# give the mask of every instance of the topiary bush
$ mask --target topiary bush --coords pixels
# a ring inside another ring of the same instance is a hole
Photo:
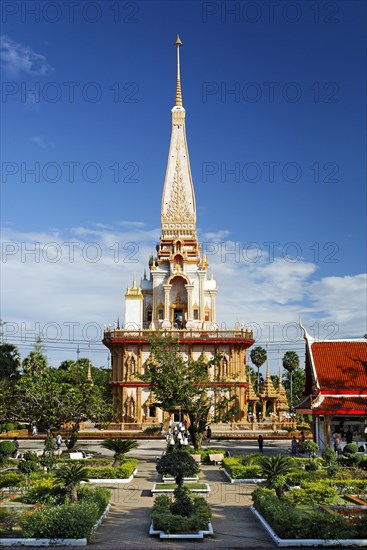
[[[156,497],[151,515],[153,524],[155,530],[161,530],[167,533],[196,533],[200,530],[207,530],[211,515],[210,509],[208,504],[204,498],[195,496],[189,497],[192,499],[193,513],[189,516],[185,516],[173,514],[170,509],[172,505],[171,499],[166,495],[160,495]]]
[[[358,447],[357,445],[352,443],[348,443],[343,449],[342,453],[345,456],[357,453],[358,451]]]
[[[15,452],[16,448],[13,442],[11,441],[3,441],[1,442],[0,443],[0,454],[6,457],[9,457]]]
[[[25,476],[22,474],[14,472],[5,472],[1,474],[0,481],[0,488],[21,488],[25,486]]]
[[[28,538],[85,538],[90,539],[93,528],[99,517],[99,511],[97,503],[85,502],[81,502],[76,504],[66,504],[58,506],[45,507],[21,518],[21,525],[24,536]]]

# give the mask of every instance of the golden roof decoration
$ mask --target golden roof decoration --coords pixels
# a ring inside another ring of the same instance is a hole
[[[181,167],[181,161],[177,157],[174,179],[171,191],[169,203],[165,214],[162,214],[162,223],[169,223],[180,224],[183,223],[196,223],[195,214],[191,212],[188,206]]]
[[[260,397],[264,399],[265,398],[277,398],[278,395],[276,391],[270,376],[269,368],[267,368],[266,373],[266,377],[263,385],[262,390],[260,393]]]

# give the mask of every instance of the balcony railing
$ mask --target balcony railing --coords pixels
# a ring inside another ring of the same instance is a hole
[[[248,329],[216,330],[192,330],[184,329],[180,330],[174,329],[154,331],[147,329],[131,330],[119,329],[114,328],[104,330],[104,340],[119,340],[142,339],[147,340],[153,337],[172,337],[181,340],[190,339],[194,340],[205,339],[209,340],[222,339],[229,339],[248,340],[253,341],[253,334],[252,330]]]

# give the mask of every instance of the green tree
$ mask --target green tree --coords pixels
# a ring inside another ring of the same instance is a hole
[[[305,371],[302,369],[298,369],[293,372],[284,371],[282,378],[283,385],[286,390],[287,397],[289,406],[291,409],[291,377],[292,379],[292,401],[295,405],[302,401],[305,382]]]
[[[37,351],[31,351],[28,355],[22,362],[22,366],[24,374],[33,376],[34,375],[38,375],[44,373],[47,368],[47,358],[41,353]]]
[[[290,458],[284,455],[272,456],[262,457],[261,462],[262,473],[266,478],[267,487],[271,489],[275,489],[277,496],[281,499],[284,493],[285,481],[285,476],[292,471],[292,462]]]
[[[167,451],[159,460],[156,467],[158,473],[163,475],[168,474],[173,476],[177,485],[181,487],[183,484],[184,477],[191,477],[199,471],[199,469],[191,454],[187,450],[175,449],[171,451]]]
[[[297,370],[299,366],[299,358],[296,352],[292,351],[289,351],[285,353],[282,361],[284,369],[286,369],[290,374],[290,409],[293,410],[293,372]]]
[[[19,371],[21,364],[20,358],[20,354],[18,349],[15,345],[11,344],[5,342],[0,344],[0,379],[11,380],[16,380],[19,376]]]
[[[211,409],[215,407],[217,421],[224,419],[231,419],[237,410],[235,392],[226,384],[218,373],[222,358],[219,355],[207,362],[201,357],[197,360],[191,360],[185,361],[181,353],[178,341],[169,337],[164,338],[158,337],[150,340],[151,354],[146,364],[146,373],[139,377],[149,384],[156,397],[158,405],[168,411],[180,410],[188,415],[190,421],[189,430],[194,449],[200,449],[206,427],[209,422]],[[210,378],[210,370],[213,365],[217,372],[214,382]]]
[[[117,438],[109,438],[104,440],[101,444],[102,447],[114,452],[114,458],[113,467],[118,468],[124,459],[126,453],[138,447],[138,442],[135,440],[125,440]]]
[[[14,394],[14,399],[10,406],[9,416],[13,418],[31,421],[35,422],[40,430],[48,432],[52,429],[60,429],[63,424],[72,423],[72,437],[75,445],[81,422],[91,420],[99,423],[109,421],[114,417],[114,411],[111,403],[106,402],[104,389],[87,381],[76,383],[67,382],[63,379],[58,370],[49,367],[40,373],[23,375],[16,384]]]
[[[267,353],[265,349],[260,346],[257,346],[251,351],[250,356],[252,362],[256,367],[258,371],[257,374],[257,392],[259,391],[260,385],[260,368],[265,362],[267,358]]]
[[[62,466],[55,471],[54,476],[59,480],[69,493],[70,501],[75,504],[78,500],[77,491],[80,482],[85,481],[89,481],[88,469],[81,464],[75,463],[71,463]]]

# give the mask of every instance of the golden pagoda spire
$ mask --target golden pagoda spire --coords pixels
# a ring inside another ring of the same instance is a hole
[[[179,52],[180,48],[183,45],[178,34],[175,43],[176,48],[177,46],[177,72],[176,87],[176,91],[175,106],[178,107],[182,107],[182,94],[181,90],[180,73],[180,56]]]

